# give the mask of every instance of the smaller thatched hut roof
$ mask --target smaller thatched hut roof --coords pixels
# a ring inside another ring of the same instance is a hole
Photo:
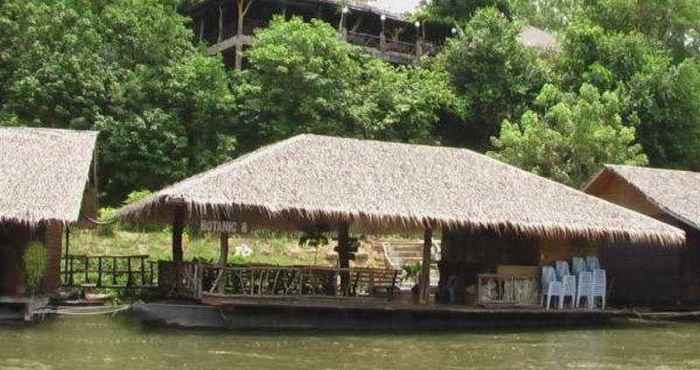
[[[259,150],[162,190],[148,198],[122,209],[118,214],[122,220],[139,223],[172,223],[175,207],[186,207],[187,222],[226,220],[246,222],[251,226],[296,229],[310,225],[348,223],[367,232],[417,231],[429,226],[436,229],[456,227],[478,232],[485,231],[523,236],[559,239],[576,238],[654,242],[667,245],[683,244],[685,240],[684,232],[671,226],[469,150],[308,135],[300,135]]]
[[[67,224],[77,222],[80,215],[84,192],[89,179],[90,169],[96,144],[97,132],[33,128],[0,127],[0,223],[21,223],[35,225],[43,221],[55,221]]]
[[[594,176],[584,188],[585,192],[593,192],[613,179],[621,180],[643,195],[649,202],[672,217],[700,231],[700,173],[687,171],[660,169],[618,165],[606,165],[604,169]]]
[[[557,52],[559,49],[559,43],[557,38],[552,33],[536,27],[530,26],[525,26],[520,31],[518,37],[521,44],[526,47],[533,48],[544,51]]]

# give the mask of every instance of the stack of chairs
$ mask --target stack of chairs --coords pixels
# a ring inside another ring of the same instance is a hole
[[[604,310],[606,305],[607,285],[606,271],[600,268],[599,257],[590,256],[586,257],[572,257],[571,271],[567,261],[557,261],[554,266],[542,266],[542,297],[541,304],[550,310],[552,298],[558,298],[558,309],[563,309],[566,299],[570,297],[571,307],[575,308],[582,307],[582,302],[584,298],[588,308],[592,310],[600,299],[600,307]]]
[[[542,266],[542,273],[541,284],[542,292],[541,305],[545,305],[545,296],[546,298],[546,309],[549,310],[551,305],[551,301],[553,297],[557,298],[559,302],[563,302],[563,284],[557,280],[557,275],[556,271],[553,267],[549,266]]]

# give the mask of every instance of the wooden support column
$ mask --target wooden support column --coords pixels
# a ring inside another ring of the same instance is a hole
[[[347,40],[347,32],[346,21],[349,11],[348,7],[346,5],[341,11],[341,16],[339,26],[339,32],[343,40]]]
[[[349,263],[351,258],[350,245],[349,224],[343,223],[338,226],[337,239],[338,244],[335,251],[338,253],[338,268],[345,269],[349,268]],[[349,291],[350,277],[348,273],[341,273],[341,290],[343,294],[348,294]]]
[[[429,227],[425,229],[422,261],[422,265],[420,273],[420,291],[419,300],[421,304],[428,304],[430,299],[430,274],[431,260],[432,238],[432,229]]]
[[[223,5],[219,5],[218,10],[219,10],[218,25],[218,30],[217,43],[219,43],[223,41]]]
[[[421,31],[421,26],[420,22],[415,22],[416,34],[416,56],[417,60],[420,59],[423,53],[422,48],[423,41]]]
[[[379,45],[380,51],[384,52],[386,49],[386,39],[385,26],[386,16],[381,14],[380,18],[381,22],[380,41]]]
[[[205,19],[203,15],[202,16],[199,20],[199,30],[198,32],[199,42],[203,42],[204,41],[204,37]]]
[[[226,266],[229,252],[229,234],[223,231],[220,235],[220,253],[219,264],[222,268]]]
[[[226,272],[223,268],[226,268],[228,258],[229,250],[229,234],[223,231],[220,235],[220,252],[219,265],[222,269],[219,273],[219,275],[216,280],[216,288],[219,293],[223,294],[225,291],[225,281],[221,278],[225,276]]]
[[[173,262],[183,262],[183,236],[184,228],[185,210],[184,205],[176,205],[174,211],[172,233],[172,254]]]

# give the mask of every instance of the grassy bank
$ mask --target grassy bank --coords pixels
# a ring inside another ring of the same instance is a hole
[[[317,248],[309,246],[300,246],[298,237],[294,235],[266,233],[252,233],[248,235],[233,235],[229,240],[229,261],[237,263],[253,263],[283,265],[334,265],[336,256],[333,250],[333,242]],[[171,260],[171,235],[169,230],[141,232],[116,228],[111,235],[102,235],[94,230],[76,230],[71,233],[70,254],[91,255],[148,255],[154,260]],[[183,240],[185,260],[218,261],[220,251],[218,235],[205,233],[195,238],[186,233]],[[364,242],[358,254],[358,264],[363,266],[380,264],[383,257],[378,255]],[[248,257],[239,255],[236,250],[247,245],[252,252]]]

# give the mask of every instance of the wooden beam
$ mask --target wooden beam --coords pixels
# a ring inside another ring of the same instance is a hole
[[[422,261],[422,265],[420,273],[420,291],[419,300],[421,304],[428,304],[430,299],[430,272],[431,260],[432,238],[432,229],[428,227],[425,229]]]
[[[172,254],[173,262],[183,262],[183,236],[184,228],[185,210],[184,205],[176,205],[174,211],[172,233]]]

